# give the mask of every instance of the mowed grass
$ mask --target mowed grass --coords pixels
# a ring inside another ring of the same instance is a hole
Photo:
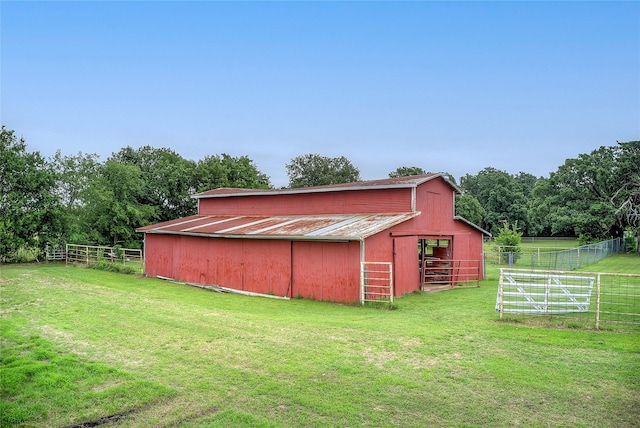
[[[620,254],[618,255],[606,258],[590,265],[584,266],[577,270],[587,272],[606,272],[626,274],[640,274],[640,255],[636,254]]]
[[[0,426],[62,426],[100,420],[124,427],[192,426],[196,427],[459,426],[558,426],[637,427],[640,419],[640,337],[637,332],[606,332],[566,329],[546,329],[499,321],[494,309],[497,280],[486,280],[480,288],[457,289],[431,294],[414,294],[397,299],[396,311],[303,300],[279,300],[217,293],[154,279],[59,265],[0,266],[2,318],[1,391],[3,405],[19,417],[1,420]]]
[[[522,252],[534,252],[539,251],[543,252],[560,251],[573,248],[580,246],[578,240],[574,238],[540,238],[522,237],[520,246]],[[484,251],[489,252],[499,252],[498,246],[492,239],[484,244]]]
[[[541,237],[543,238],[535,237],[523,237],[521,240],[521,246],[524,248],[543,248],[559,250],[574,248],[580,246],[580,244],[576,238],[551,238]]]

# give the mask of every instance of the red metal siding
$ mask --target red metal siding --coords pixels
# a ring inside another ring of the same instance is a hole
[[[457,260],[478,260],[480,271],[480,277],[481,279],[484,275],[482,260],[482,252],[483,242],[482,235],[472,230],[472,228],[463,224],[460,225],[469,229],[466,231],[461,231],[453,237],[453,258]]]
[[[452,243],[452,247],[453,251],[452,258],[458,260],[471,260],[471,255],[469,251],[469,234],[460,233],[453,236]]]
[[[291,273],[291,242],[287,241],[247,240],[242,240],[244,245],[243,250],[243,262],[244,290],[265,294],[272,294],[280,296],[288,296]]]
[[[172,268],[173,276],[170,278],[176,278],[174,277],[182,278],[181,275],[182,256],[183,252],[182,248],[184,237],[178,236],[174,242],[173,248],[172,261]]]
[[[428,233],[439,232],[448,228],[453,222],[454,211],[453,210],[453,190],[443,182],[439,180],[435,180],[427,183],[417,189],[417,209],[423,213],[424,218],[423,220]]]
[[[446,212],[443,202],[442,194],[435,192],[429,191],[426,192],[427,200],[426,210],[423,215],[425,215],[427,222],[427,229],[431,231],[438,231],[442,230],[443,223],[445,223],[445,219],[443,217],[443,212]],[[449,217],[453,217],[452,212]]]
[[[269,241],[190,237],[183,237],[181,248],[181,269],[177,279],[200,284],[218,285],[245,291],[267,294],[286,295],[289,283],[290,255],[289,243],[284,241]]]
[[[360,273],[359,242],[353,241],[344,243],[318,242],[293,242],[293,280],[292,297],[298,296],[326,301],[341,302],[358,302],[360,298]]]
[[[394,287],[395,291],[395,295],[400,296],[420,289],[420,273],[418,255],[418,239],[414,236],[408,236],[406,237],[399,237],[393,238],[394,244],[394,256],[395,264],[394,268],[395,278]]]
[[[199,215],[293,215],[316,214],[390,213],[411,211],[411,189],[405,188],[397,189],[374,189],[333,192],[280,195],[263,195],[205,198],[199,200]]]
[[[179,258],[180,262],[178,267],[179,271],[178,275],[181,280],[194,283],[206,284],[207,276],[207,267],[209,260],[209,248],[207,240],[195,240],[183,235],[180,240],[179,251]]]
[[[477,259],[479,263],[480,274],[480,278],[484,278],[485,273],[484,270],[484,266],[482,254],[483,254],[483,236],[480,234],[471,232],[469,249],[470,253],[470,259],[475,260]]]
[[[145,237],[145,271],[147,275],[155,277],[158,276],[173,278],[174,274],[173,269],[173,256],[174,250],[180,237],[167,235],[151,235],[147,234]]]
[[[365,261],[370,262],[393,262],[392,249],[392,241],[387,230],[370,237],[365,240]]]
[[[269,241],[224,239],[148,234],[146,238],[146,274],[153,277],[160,276],[193,283],[223,286],[241,290],[267,294],[286,295],[289,286],[290,270],[290,244],[286,241]]]
[[[339,302],[359,302],[360,270],[359,242],[355,241],[339,243],[333,242],[297,242],[274,240],[229,239],[148,234],[147,239],[147,257],[146,274],[150,276],[161,276],[187,282],[209,285],[218,285],[239,290],[283,296],[311,298],[319,300]],[[290,259],[293,253],[293,264]]]
[[[244,258],[243,249],[243,240],[212,238],[202,238],[210,241],[210,249],[214,262],[212,263],[211,276],[208,283],[241,290],[245,290],[245,286],[243,278],[243,262]],[[192,238],[196,240],[201,238]]]

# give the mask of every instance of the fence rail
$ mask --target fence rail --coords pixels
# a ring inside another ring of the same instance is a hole
[[[394,292],[393,285],[393,270],[392,263],[388,262],[361,262],[361,303],[370,302],[386,302],[393,303],[393,296]]]
[[[481,279],[480,270],[480,260],[447,260],[436,258],[427,257],[422,261],[421,275],[422,289],[431,285],[448,285],[453,287],[459,284],[468,284],[474,282],[477,288]]]
[[[610,240],[601,242],[564,250],[554,251],[541,251],[540,247],[532,251],[527,251],[527,248],[521,248],[521,252],[510,252],[506,251],[494,252],[485,252],[483,255],[485,266],[488,265],[508,266],[510,268],[521,268],[563,271],[573,270],[596,262],[614,254],[621,253],[624,249],[624,244],[622,238],[617,238]]]
[[[45,256],[47,261],[60,261],[66,259],[66,252],[64,246],[56,246],[54,247],[48,244],[47,243],[45,250]]]
[[[502,319],[504,314],[535,315],[549,316],[559,320],[577,322],[585,326],[592,326],[598,329],[605,325],[624,324],[640,328],[640,274],[623,274],[596,272],[545,271],[521,269],[503,269],[500,272],[495,309]]]
[[[119,263],[125,265],[133,265],[142,271],[143,257],[142,250],[125,248],[101,246],[93,246],[73,244],[66,244],[66,264],[83,264],[87,266],[103,261],[114,263]]]

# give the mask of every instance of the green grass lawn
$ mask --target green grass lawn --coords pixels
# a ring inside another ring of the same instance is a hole
[[[615,256],[609,257],[590,265],[584,266],[577,270],[588,272],[610,272],[626,274],[640,274],[640,255],[636,254],[620,254]]]
[[[576,238],[561,238],[539,237],[521,237],[521,246],[525,248],[545,248],[559,250],[574,248],[580,245]]]
[[[288,301],[218,293],[162,281],[109,272],[53,265],[0,266],[2,352],[0,357],[2,408],[0,426],[66,426],[93,421],[108,421],[118,426],[268,427],[387,426],[552,426],[633,427],[640,421],[640,337],[637,332],[606,332],[570,329],[549,329],[499,321],[494,306],[497,283],[494,278],[483,282],[481,288],[457,289],[431,294],[414,294],[397,299],[396,311],[303,300]]]
[[[543,252],[548,251],[559,251],[574,248],[580,245],[577,239],[573,238],[549,238],[541,237],[543,238],[522,237],[520,246],[523,252],[531,252],[539,250]],[[484,251],[489,252],[498,252],[498,247],[495,242],[492,240],[484,243]]]
[[[551,238],[524,238],[519,250],[516,255],[510,256],[507,251],[501,253],[495,241],[484,243],[484,254],[487,271],[496,268],[503,268],[510,265],[514,268],[524,269],[561,270],[570,271],[582,266],[593,264],[594,260],[603,256],[602,250],[596,246],[584,247],[579,251],[569,251],[579,246],[577,239],[564,239],[555,240]]]

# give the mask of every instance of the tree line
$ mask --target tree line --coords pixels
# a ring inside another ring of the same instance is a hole
[[[460,179],[460,186],[464,193],[457,202],[457,209],[464,216],[492,233],[498,233],[503,223],[516,224],[525,236],[568,236],[577,237],[584,243],[614,237],[621,237],[626,229],[637,233],[640,223],[640,141],[618,142],[615,146],[602,146],[588,154],[581,154],[576,158],[568,159],[547,177],[536,177],[527,173],[513,174],[487,167],[475,175],[467,174]]]
[[[171,149],[146,146],[135,149],[126,146],[103,161],[95,154],[64,155],[59,151],[47,160],[38,151],[30,152],[25,141],[3,125],[0,135],[0,261],[20,259],[15,255],[28,249],[38,253],[48,244],[75,243],[140,248],[142,237],[134,231],[141,226],[195,214],[198,205],[191,195],[219,187],[250,188],[273,188],[269,177],[258,169],[253,160],[246,156],[234,157],[227,154],[209,155],[198,161],[187,160]],[[460,178],[461,195],[456,198],[456,213],[494,233],[505,224],[516,224],[524,234],[532,236],[582,236],[585,240],[619,235],[624,228],[640,226],[640,140],[597,149],[590,154],[581,154],[577,159],[569,159],[546,179],[525,173],[513,174],[487,167],[475,175],[467,174]],[[314,154],[305,154],[292,159],[286,166],[290,188],[360,181],[360,172],[345,156],[332,158]],[[388,174],[394,177],[427,173],[420,167],[401,166]]]

